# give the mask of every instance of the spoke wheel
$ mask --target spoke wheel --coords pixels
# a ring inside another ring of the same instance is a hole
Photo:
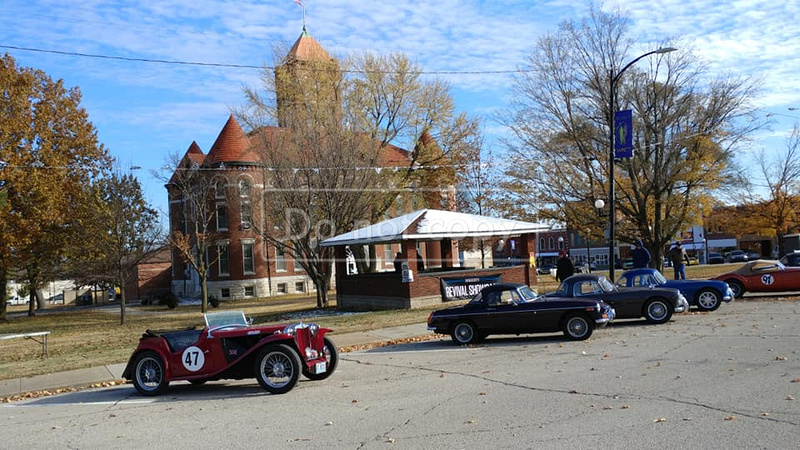
[[[721,298],[721,294],[714,290],[710,289],[703,289],[696,295],[696,302],[699,309],[703,311],[713,311],[717,309],[720,305],[722,300]]]
[[[146,396],[153,396],[158,395],[167,387],[169,383],[166,379],[166,372],[164,363],[161,357],[156,353],[151,351],[147,351],[141,353],[137,358],[134,367],[134,371],[133,382],[134,386],[139,393]]]
[[[302,371],[304,376],[309,379],[316,381],[325,379],[331,375],[336,369],[338,362],[338,352],[337,348],[331,340],[325,337],[323,351],[327,363],[326,372],[318,374],[313,373],[307,368],[305,364],[302,365]]]
[[[593,322],[592,322],[583,315],[571,315],[566,318],[563,324],[563,332],[566,337],[571,340],[584,340],[589,338],[592,334],[594,326]]]
[[[454,342],[461,345],[466,345],[475,343],[480,339],[480,335],[474,325],[470,322],[459,322],[452,327],[451,336]]]
[[[664,299],[656,298],[658,299],[653,299],[647,302],[645,308],[645,316],[648,321],[655,324],[666,323],[671,317],[673,312],[671,307]]]
[[[301,362],[299,357],[295,351],[289,346],[282,344],[276,344],[264,347],[257,356],[255,360],[255,375],[257,380],[262,387],[269,392],[275,394],[282,394],[291,390],[297,384],[301,370]]]

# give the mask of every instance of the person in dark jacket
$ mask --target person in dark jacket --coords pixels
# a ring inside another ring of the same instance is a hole
[[[559,254],[559,258],[556,265],[556,277],[559,282],[561,282],[574,274],[574,266],[571,260],[568,256],[566,250],[562,250]]]
[[[649,266],[651,259],[651,254],[647,249],[643,247],[643,243],[641,239],[637,239],[635,243],[635,248],[632,252],[632,262],[634,268],[644,268]]]

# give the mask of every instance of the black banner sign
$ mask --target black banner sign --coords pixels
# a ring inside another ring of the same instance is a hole
[[[482,276],[478,277],[456,278],[441,278],[441,284],[443,301],[450,301],[470,299],[478,293],[485,287],[502,282],[502,275],[498,275]]]

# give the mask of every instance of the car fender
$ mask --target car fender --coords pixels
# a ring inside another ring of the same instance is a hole
[[[150,338],[142,339],[137,348],[130,357],[122,374],[122,377],[129,380],[132,380],[135,361],[142,352],[147,351],[151,351],[155,352],[161,357],[165,370],[165,380],[169,382],[172,378],[170,367],[170,352],[166,342],[163,338],[157,337],[152,337]]]

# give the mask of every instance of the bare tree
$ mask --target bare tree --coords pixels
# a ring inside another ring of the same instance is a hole
[[[608,197],[610,172],[608,131],[614,112],[610,106],[610,83],[630,59],[636,47],[629,37],[629,21],[618,13],[605,13],[591,9],[589,16],[580,22],[566,21],[555,34],[541,37],[526,64],[526,70],[514,82],[512,107],[500,118],[514,133],[508,165],[506,186],[510,198],[505,202],[518,208],[512,213],[562,221],[580,230],[592,229],[592,235],[598,235],[603,223],[596,219],[593,203],[596,199]],[[751,112],[750,100],[757,85],[752,80],[723,76],[709,81],[701,62],[685,47],[676,52],[653,56],[628,69],[618,83],[614,109],[633,109],[635,157],[615,163],[616,216],[606,218],[615,221],[619,239],[630,242],[641,237],[658,263],[666,243],[699,217],[699,205],[711,203],[708,198],[714,190],[739,180],[734,158],[741,142],[760,124],[736,120]]]
[[[262,203],[263,219],[254,221],[262,237],[295,259],[313,280],[317,289],[318,306],[326,305],[332,258],[331,250],[318,246],[322,239],[351,230],[382,217],[388,211],[404,211],[406,206],[425,203],[425,193],[434,190],[452,190],[454,178],[445,187],[441,178],[451,166],[477,128],[474,120],[455,113],[448,86],[438,80],[421,81],[419,68],[402,55],[379,56],[363,54],[342,62],[327,58],[297,61],[281,57],[285,64],[264,74],[262,87],[247,89],[248,107],[237,114],[252,130],[264,170],[265,195]],[[364,271],[374,267],[374,248],[352,248]],[[409,153],[397,145],[415,149]],[[268,126],[277,121],[280,127]]]
[[[197,272],[200,283],[202,313],[208,310],[208,289],[207,284],[210,268],[217,262],[218,254],[214,248],[218,240],[221,236],[213,225],[216,215],[216,204],[215,200],[216,182],[213,169],[202,167],[188,156],[182,159],[176,154],[172,154],[167,163],[166,170],[171,176],[166,183],[171,206],[179,205],[180,211],[172,216],[167,243],[180,256],[181,260]]]

